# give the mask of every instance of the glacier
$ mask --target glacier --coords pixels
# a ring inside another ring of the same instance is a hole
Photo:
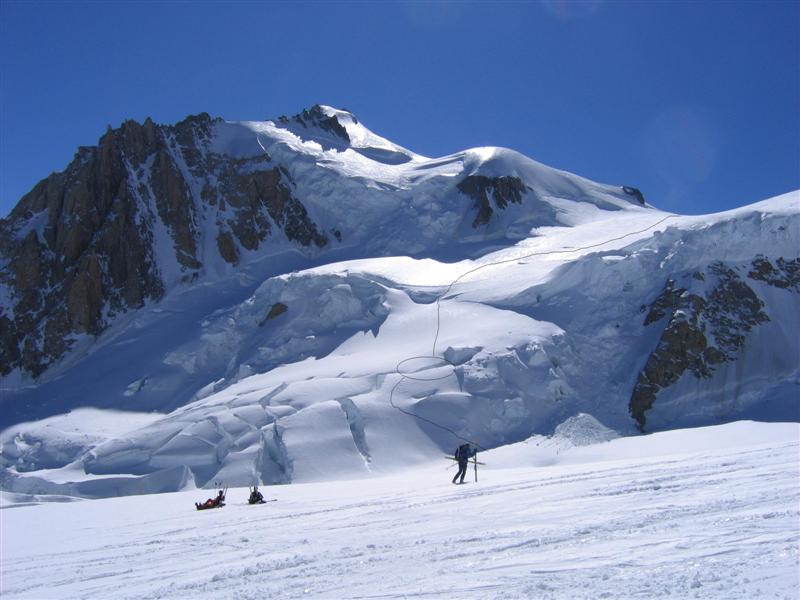
[[[270,235],[252,249],[232,237],[228,247],[215,242],[223,233],[222,204],[202,204],[209,190],[225,186],[183,158],[176,162],[195,207],[193,261],[177,258],[175,229],[152,207],[152,256],[163,285],[163,296],[107,318],[97,335],[75,334],[68,351],[36,378],[18,367],[1,379],[0,487],[17,494],[92,498],[207,488],[219,480],[237,486],[383,477],[426,464],[465,439],[487,450],[562,431],[579,414],[591,415],[599,427],[620,436],[743,420],[800,421],[800,280],[800,194],[795,192],[715,215],[687,216],[662,212],[623,186],[601,184],[545,166],[506,148],[475,148],[437,159],[421,156],[372,133],[349,112],[321,105],[294,117],[260,122],[203,121],[196,164],[215,164],[223,157],[246,173],[275,168],[325,243],[302,245],[268,215]],[[154,202],[149,184],[153,160],[146,158],[130,174],[141,206]],[[15,239],[44,235],[42,211],[9,225]],[[746,323],[736,309],[742,299],[754,297],[762,317]],[[726,286],[719,284],[721,271],[732,273]],[[5,282],[0,298],[14,298]]]

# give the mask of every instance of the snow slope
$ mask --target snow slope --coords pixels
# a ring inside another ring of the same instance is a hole
[[[193,489],[220,479],[230,484],[307,482],[386,476],[430,461],[464,438],[488,449],[550,433],[580,412],[620,435],[638,431],[631,409],[632,392],[648,372],[670,371],[661,363],[650,369],[650,358],[661,345],[669,322],[687,318],[685,307],[671,306],[672,315],[645,323],[670,284],[711,304],[710,296],[748,288],[767,316],[727,337],[744,345],[700,375],[681,370],[646,411],[647,431],[713,424],[746,418],[771,421],[800,421],[800,278],[800,193],[796,192],[721,214],[690,217],[663,213],[618,187],[600,184],[540,164],[505,148],[476,148],[438,159],[425,158],[373,134],[347,112],[321,106],[315,114],[263,122],[210,121],[206,152],[236,159],[255,158],[282,166],[320,231],[340,231],[341,244],[323,250],[297,247],[287,238],[244,255],[235,269],[217,256],[191,285],[173,285],[162,300],[118,317],[96,340],[87,338],[39,380],[7,379],[0,400],[0,487],[16,493],[100,497]],[[757,260],[786,265],[780,283],[751,276]],[[96,410],[88,418],[68,417],[72,432],[51,427],[49,419],[86,407]],[[739,326],[736,299],[713,314],[718,322]],[[471,198],[460,187],[482,192],[492,217],[474,227],[481,195]],[[719,294],[715,272],[724,266],[739,279]],[[97,424],[117,418],[105,411],[136,413],[112,432]],[[502,195],[517,190],[506,177],[520,180],[519,203]]]
[[[585,444],[601,430],[596,422],[584,417],[574,421],[554,438],[536,438],[479,455],[489,466],[480,469],[478,483],[454,487],[441,459],[397,475],[366,480],[313,483],[261,488],[275,503],[247,507],[245,488],[229,489],[227,507],[198,514],[191,504],[211,494],[203,491],[25,506],[8,502],[37,500],[5,494],[0,517],[0,594],[5,598],[313,598],[320,599],[407,598],[512,599],[647,598],[796,599],[800,583],[800,494],[798,490],[800,429],[797,424],[739,423]]]
[[[166,294],[157,302],[107,321],[101,336],[78,336],[70,352],[34,380],[18,369],[0,379],[3,391],[0,426],[50,416],[84,405],[165,412],[188,402],[200,388],[231,374],[227,361],[218,360],[203,371],[179,368],[168,357],[176,349],[201,337],[204,320],[246,301],[265,279],[323,264],[332,264],[353,258],[405,256],[451,262],[507,246],[530,235],[532,227],[576,225],[628,213],[647,215],[653,211],[616,186],[600,184],[541,164],[506,148],[475,148],[432,160],[400,147],[369,131],[351,113],[322,105],[295,117],[255,122],[228,122],[208,119],[207,127],[192,133],[195,166],[189,169],[173,132],[168,132],[170,151],[187,189],[191,223],[166,223],[158,212],[150,178],[152,156],[129,174],[131,188],[145,221],[151,222],[152,256]],[[276,168],[285,174],[292,196],[298,198],[317,230],[334,236],[324,248],[302,246],[271,221],[275,233],[256,249],[233,242],[240,261],[233,267],[217,251],[217,241],[235,215],[220,190],[219,172],[196,173],[206,162],[213,165],[230,160],[245,172]],[[518,202],[505,200],[490,186],[484,193],[493,216],[479,228],[472,225],[478,201],[457,187],[469,178],[517,178],[524,189]],[[194,272],[179,263],[173,229],[182,226],[193,232],[199,266]],[[11,236],[21,239],[33,229],[42,238],[43,212],[11,225]],[[13,319],[12,291],[0,281],[0,299],[7,315]],[[211,189],[222,194],[218,203],[205,204]],[[326,121],[335,118],[340,130],[326,128]],[[403,160],[385,159],[387,153],[408,158]]]
[[[547,228],[510,247],[454,263],[403,257],[342,262],[266,279],[246,301],[212,314],[201,323],[201,333],[162,353],[149,353],[173,374],[126,370],[122,382],[114,371],[75,370],[94,385],[117,382],[127,408],[135,405],[143,390],[170,383],[176,373],[217,375],[195,394],[194,401],[121,436],[83,446],[84,452],[57,464],[58,443],[15,425],[0,434],[5,461],[4,489],[22,492],[98,496],[184,489],[220,479],[232,484],[298,482],[389,474],[410,463],[429,461],[462,437],[488,448],[547,432],[578,412],[588,413],[613,430],[628,434],[634,432],[627,402],[636,373],[655,340],[642,327],[641,306],[654,300],[653,278],[665,279],[664,273],[693,273],[724,253],[731,264],[759,254],[792,256],[797,240],[796,193],[748,208],[707,217],[687,217],[639,212],[568,227]],[[706,424],[756,413],[767,404],[778,407],[772,420],[797,419],[798,343],[798,294],[753,282],[776,311],[747,347],[752,360],[722,366],[706,383],[687,376],[669,391],[671,401],[653,411],[669,427]],[[125,349],[139,336],[126,334],[94,356],[95,361],[131,359]],[[278,303],[289,309],[273,319],[265,318]],[[167,300],[153,316],[156,320],[171,306]]]

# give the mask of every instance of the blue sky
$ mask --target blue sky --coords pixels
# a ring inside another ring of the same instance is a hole
[[[640,186],[648,201],[663,209],[690,214],[716,212],[800,188],[800,2],[563,2],[468,3],[464,2],[16,2],[0,1],[0,214],[6,215],[23,194],[50,172],[64,169],[79,145],[94,145],[105,129],[129,118],[171,123],[202,110],[229,120],[268,119],[319,103],[350,109],[369,129],[421,154],[439,156],[474,146],[493,145],[511,147],[541,162],[606,183]]]

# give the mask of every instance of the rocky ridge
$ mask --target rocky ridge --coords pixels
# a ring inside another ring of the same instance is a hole
[[[357,244],[359,239],[345,239],[344,228],[336,223],[324,225],[309,212],[308,190],[299,190],[289,169],[262,148],[244,153],[227,152],[216,139],[225,122],[202,112],[172,126],[128,121],[102,135],[97,146],[80,148],[67,168],[44,179],[23,197],[7,218],[0,221],[0,285],[5,288],[0,308],[0,376],[16,371],[35,379],[63,357],[80,339],[98,337],[119,315],[160,300],[170,289],[199,280],[211,272],[238,265],[244,256],[274,252],[287,246],[315,253],[345,243]],[[476,212],[471,228],[486,226],[494,213],[513,203],[520,204],[528,189],[519,177],[469,175],[456,184],[458,190],[475,203],[463,202],[463,212]],[[344,114],[357,125],[355,116],[317,106],[290,117],[280,117],[273,124],[343,152],[352,140],[339,117]],[[369,230],[352,233],[358,237],[370,236]]]
[[[217,253],[225,262],[236,265],[242,251],[256,251],[277,228],[290,240],[303,247],[324,247],[329,241],[309,217],[302,203],[293,196],[290,177],[266,155],[247,159],[233,158],[216,153],[210,148],[213,119],[204,113],[170,126],[126,121],[119,129],[109,129],[96,146],[81,148],[65,171],[53,174],[35,186],[0,224],[0,255],[4,264],[1,282],[11,290],[12,303],[0,307],[2,330],[0,368],[3,376],[17,367],[37,377],[68,350],[79,335],[97,336],[118,314],[142,307],[146,301],[158,301],[173,283],[167,272],[174,270],[180,283],[195,281],[210,258],[203,238],[205,222],[212,221]],[[162,241],[170,246],[172,265],[159,263],[156,246]]]
[[[200,114],[172,127],[130,123],[107,133],[97,148],[82,149],[70,169],[43,182],[2,224],[1,351],[13,369],[0,398],[0,487],[27,493],[72,493],[89,496],[177,490],[188,485],[282,483],[371,476],[439,457],[453,444],[452,431],[487,448],[542,435],[597,442],[609,435],[709,424],[735,419],[795,420],[796,411],[800,277],[797,193],[716,215],[672,216],[648,206],[636,188],[603,185],[542,165],[506,148],[475,148],[437,159],[424,158],[371,133],[347,111],[316,107],[275,121],[231,123]],[[409,444],[415,455],[397,456],[397,443]]]
[[[774,260],[764,256],[757,256],[750,265],[729,266],[721,262],[712,263],[704,272],[695,271],[681,284],[670,277],[661,293],[651,305],[644,321],[645,327],[664,322],[664,327],[655,350],[650,354],[643,369],[639,374],[629,402],[630,413],[642,431],[646,428],[646,413],[653,407],[660,391],[673,385],[683,376],[690,375],[698,379],[710,378],[720,363],[734,362],[745,345],[748,335],[753,329],[770,320],[770,316],[764,311],[765,303],[746,279],[759,281],[791,293],[800,292],[798,277],[800,259],[787,260],[781,257]]]

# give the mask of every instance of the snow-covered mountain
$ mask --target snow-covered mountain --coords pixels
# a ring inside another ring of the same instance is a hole
[[[434,160],[418,155],[370,132],[349,112],[317,105],[291,118],[233,123],[199,114],[173,126],[128,122],[104,135],[96,148],[82,148],[67,169],[39,183],[0,224],[0,336],[2,486],[17,491],[97,496],[183,489],[220,479],[238,486],[254,482],[293,482],[388,473],[442,454],[463,438],[488,448],[548,433],[578,413],[588,413],[619,435],[741,419],[799,420],[800,348],[800,194],[795,192],[726,213],[691,217],[664,213],[649,205],[637,188],[599,184],[544,166],[506,148],[477,148]]]

